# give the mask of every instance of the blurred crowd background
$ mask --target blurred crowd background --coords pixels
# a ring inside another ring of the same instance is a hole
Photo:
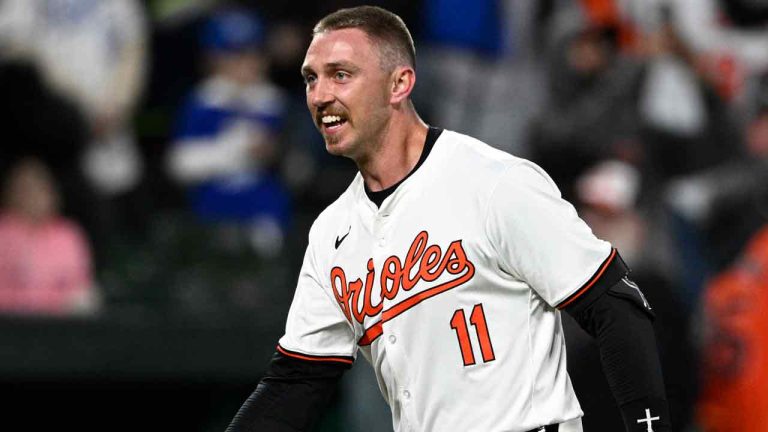
[[[313,24],[329,11],[362,3],[349,1],[80,0],[0,0],[0,175],[2,179],[0,224],[0,397],[4,404],[3,427],[22,420],[27,431],[65,425],[81,430],[158,430],[221,431],[257,382],[281,334],[311,222],[350,182],[356,170],[352,162],[328,156],[306,109],[300,67]],[[413,32],[417,49],[416,108],[429,124],[466,133],[544,166],[595,233],[617,246],[657,313],[656,326],[675,431],[768,431],[768,95],[768,1],[758,0],[392,0],[370,2],[398,13]],[[571,320],[566,320],[570,372],[585,411],[586,432],[624,430],[600,369],[596,346]],[[347,375],[320,431],[392,431],[389,415],[368,366],[362,361]]]

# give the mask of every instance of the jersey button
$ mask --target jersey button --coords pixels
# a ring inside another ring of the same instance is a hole
[[[395,335],[390,335],[388,339],[391,344],[397,343],[396,342],[397,339]]]
[[[403,393],[403,395],[404,399],[409,400],[411,398],[411,394],[408,390],[404,390]]]

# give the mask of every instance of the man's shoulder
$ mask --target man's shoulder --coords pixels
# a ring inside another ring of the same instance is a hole
[[[446,130],[443,134],[445,146],[442,161],[442,172],[450,178],[469,186],[474,192],[490,198],[494,190],[499,189],[508,191],[515,190],[516,194],[522,197],[529,191],[538,190],[559,195],[559,190],[545,170],[530,160],[507,153],[468,135]],[[469,183],[464,179],[473,179]]]
[[[531,162],[523,158],[508,153],[469,135],[449,130],[445,130],[441,136],[443,149],[446,156],[445,163],[453,165],[452,170],[471,170],[482,176],[495,177],[515,166]]]

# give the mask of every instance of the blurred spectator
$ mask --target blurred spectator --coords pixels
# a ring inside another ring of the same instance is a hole
[[[731,262],[750,238],[764,223],[768,215],[768,75],[766,75],[753,101],[752,116],[745,122],[742,133],[743,143],[737,140],[723,144],[741,151],[743,156],[734,160],[724,160],[716,166],[674,179],[666,188],[665,199],[668,206],[697,232],[709,265],[715,271],[719,271]]]
[[[544,167],[563,190],[564,196],[572,198],[574,181],[587,167],[604,158],[637,159],[640,125],[637,102],[642,80],[643,64],[622,53],[617,44],[615,29],[591,26],[578,9],[566,8],[556,14],[551,25],[550,53],[549,98],[546,108],[532,126],[531,132],[533,159]]]
[[[641,183],[640,172],[630,165],[616,160],[603,161],[588,170],[578,180],[576,184],[580,215],[599,238],[605,239],[618,249],[631,270],[631,278],[640,286],[656,314],[654,323],[674,430],[683,430],[692,421],[692,408],[696,394],[695,352],[688,336],[692,314],[681,297],[677,272],[679,267],[663,217],[656,212],[643,210],[637,206]],[[564,323],[569,349],[569,371],[585,412],[601,412],[599,416],[585,416],[584,430],[609,431],[624,429],[617,410],[610,416],[604,407],[615,404],[599,367],[598,353],[593,341],[568,318]]]
[[[87,228],[91,231],[98,250],[106,245],[111,234],[135,223],[130,217],[146,217],[136,206],[137,188],[142,178],[144,163],[131,129],[133,111],[142,89],[146,67],[146,32],[143,7],[138,0],[6,0],[0,8],[0,45],[13,58],[26,60],[35,66],[49,89],[71,102],[85,121],[86,133],[78,147],[75,162],[70,165],[81,170],[81,175],[87,182],[88,205]],[[28,117],[23,123],[29,128],[47,128],[37,123]],[[69,200],[68,205],[78,204]]]
[[[739,136],[737,124],[728,104],[717,90],[717,84],[702,64],[701,58],[679,34],[679,30],[674,26],[674,15],[685,12],[666,7],[661,10],[661,19],[657,27],[646,35],[639,53],[647,63],[646,71],[639,103],[641,119],[644,131],[643,137],[648,154],[646,164],[655,181],[665,180],[671,177],[709,168],[739,156],[739,147],[729,144],[737,141]]]
[[[768,6],[765,2],[748,0],[580,0],[591,22],[600,25],[611,25],[620,29],[620,39],[629,50],[642,50],[647,38],[666,24],[671,25],[679,36],[683,45],[687,46],[695,60],[700,73],[704,74],[721,96],[728,100],[740,99],[748,89],[750,77],[768,70]]]
[[[426,47],[420,51],[419,65],[420,79],[415,91],[416,104],[424,111],[427,120],[446,128],[468,133],[476,131],[480,123],[489,88],[475,85],[477,76],[482,76],[485,83],[489,83],[493,68],[503,52],[503,22],[501,18],[501,2],[497,0],[486,0],[470,2],[458,0],[425,0],[422,5],[420,40]]]
[[[79,156],[87,136],[87,126],[75,107],[68,101],[50,92],[42,82],[35,68],[21,61],[6,58],[0,60],[0,92],[3,96],[0,100],[0,126],[3,136],[3,142],[0,148],[0,173],[7,173],[11,166],[24,157],[33,156],[43,161],[52,172],[63,198],[63,213],[83,223],[89,228],[96,224],[88,208],[92,193],[89,185],[78,166]]]
[[[693,136],[700,134],[708,120],[698,83],[699,79],[694,72],[695,60],[679,38],[671,24],[666,22],[648,36],[644,43],[644,52],[650,64],[641,103],[641,113],[648,125],[671,134],[686,136]]]
[[[136,0],[47,0],[35,2],[20,0],[5,1],[14,30],[9,37],[11,49],[28,53],[40,69],[49,84],[58,91],[75,102],[89,120],[93,139],[84,156],[84,170],[95,186],[105,195],[120,194],[135,187],[140,178],[142,169],[141,160],[129,127],[130,118],[141,89],[145,70],[145,33],[143,9]]]
[[[207,53],[210,69],[208,76],[194,91],[180,112],[174,143],[168,154],[168,167],[172,178],[188,186],[190,204],[195,214],[205,222],[212,223],[237,237],[243,230],[252,247],[261,254],[271,256],[280,252],[289,219],[289,197],[280,179],[274,171],[274,164],[281,149],[278,141],[284,113],[284,95],[267,77],[268,58],[262,50],[266,31],[260,19],[253,13],[238,9],[225,9],[213,15],[203,30],[201,40]]]
[[[582,206],[580,215],[591,228],[597,237],[610,240],[613,246],[621,252],[622,258],[634,268],[644,259],[645,243],[648,233],[645,221],[635,207],[640,185],[640,174],[635,168],[623,162],[613,160],[600,163],[587,171],[576,183],[577,195]]]
[[[637,13],[612,18],[610,13],[591,10],[563,9],[551,25],[553,33],[549,107],[533,127],[534,157],[570,195],[569,187],[581,172],[596,161],[606,157],[630,161],[641,169],[648,183],[645,193],[654,195],[668,178],[714,166],[738,155],[738,148],[727,144],[738,139],[736,123],[728,105],[723,101],[706,71],[701,68],[699,58],[684,42],[673,25],[673,10],[658,2],[652,2],[641,13],[621,2],[623,6]],[[585,1],[590,4],[611,4],[615,2]]]
[[[336,187],[317,179],[320,169],[326,168],[322,159],[331,160],[325,151],[323,141],[306,109],[306,95],[303,81],[299,72],[304,58],[305,49],[309,42],[310,30],[290,20],[273,23],[265,47],[270,59],[270,79],[283,90],[286,96],[281,141],[284,148],[281,175],[296,196],[311,195],[310,199],[324,196],[327,189],[332,189],[331,193],[336,192]],[[307,200],[301,200],[303,205]]]
[[[676,9],[675,24],[684,40],[703,60],[722,94],[728,97],[740,97],[746,88],[744,84],[750,77],[768,70],[768,6],[765,2],[742,0],[681,0],[669,3]]]
[[[78,225],[58,215],[59,202],[54,183],[48,170],[38,159],[25,159],[18,162],[6,176],[3,193],[3,210],[0,214],[0,311],[7,313],[63,315],[94,312],[97,306],[91,270],[91,257],[88,244]]]
[[[542,88],[543,66],[535,45],[537,0],[486,0],[478,1],[444,0],[425,0],[422,5],[420,29],[416,35],[420,54],[418,61],[419,80],[415,89],[414,100],[427,121],[446,128],[473,135],[499,148],[517,155],[527,155],[526,136],[528,123],[541,109],[544,99]]]
[[[764,430],[768,419],[768,319],[768,227],[764,227],[752,240],[741,257],[735,264],[712,280],[706,288],[703,305],[705,318],[703,356],[703,389],[699,402],[699,421],[703,431],[731,432]]]

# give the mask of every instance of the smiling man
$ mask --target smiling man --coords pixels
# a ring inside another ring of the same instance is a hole
[[[309,431],[320,416],[338,380],[360,353],[373,365],[382,393],[390,406],[396,432],[581,431],[581,411],[568,377],[560,310],[568,311],[599,343],[605,372],[623,415],[627,431],[668,431],[670,423],[651,321],[654,314],[636,285],[627,278],[628,271],[615,248],[594,236],[544,171],[529,161],[506,154],[468,136],[424,124],[409,99],[416,81],[414,45],[401,18],[377,7],[342,9],[322,19],[317,25],[303,65],[308,107],[330,153],[354,159],[360,171],[347,190],[317,218],[310,231],[308,246],[284,333],[267,373],[232,421],[228,431]]]

